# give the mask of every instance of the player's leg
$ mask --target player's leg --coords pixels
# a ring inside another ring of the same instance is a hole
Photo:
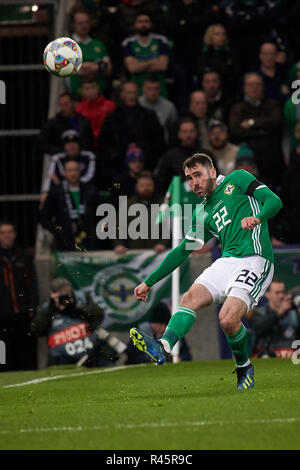
[[[249,361],[247,345],[247,334],[246,329],[242,323],[241,318],[247,313],[248,307],[243,299],[232,296],[228,296],[219,313],[219,320],[220,326],[223,331],[235,357],[237,366],[244,366],[249,364]],[[247,296],[247,292],[241,289],[239,290]]]
[[[225,287],[228,281],[228,259],[223,259],[223,262],[219,259],[201,273],[190,288],[183,296],[176,312],[171,318],[165,331],[162,337],[158,342],[154,340],[135,328],[130,329],[130,335],[133,342],[137,348],[143,351],[147,354],[158,364],[162,364],[165,362],[164,357],[164,353],[170,353],[175,344],[191,329],[196,319],[196,315],[201,308],[209,305],[220,298],[225,296]],[[226,265],[220,270],[220,263]]]
[[[171,318],[163,335],[160,340],[166,352],[170,353],[175,344],[188,333],[188,332],[192,327],[196,319],[196,314],[204,307],[209,305],[213,302],[213,298],[210,292],[204,285],[198,283],[192,285],[190,289],[183,295],[179,306],[175,314]]]
[[[156,364],[161,365],[165,362],[165,353],[170,353],[175,344],[191,329],[196,319],[196,315],[202,307],[209,305],[213,302],[213,297],[207,288],[200,284],[194,284],[183,296],[176,312],[171,318],[161,339],[155,340],[136,328],[132,328],[130,331],[130,336],[135,346],[149,356]]]
[[[231,349],[236,362],[236,367],[235,371],[237,374],[237,389],[246,389],[254,387],[254,368],[250,361],[248,353],[248,336],[247,331],[241,320],[242,318],[247,312],[251,303],[251,299],[247,291],[243,289],[236,288],[232,289],[229,297],[227,297],[219,314],[220,327],[224,332]]]

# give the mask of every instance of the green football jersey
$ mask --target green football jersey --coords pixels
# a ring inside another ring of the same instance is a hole
[[[145,61],[159,58],[159,56],[164,55],[169,56],[169,46],[167,38],[165,36],[156,34],[151,34],[147,45],[140,44],[136,36],[132,36],[124,40],[122,44],[123,54],[124,58],[131,56],[140,61]],[[143,85],[145,77],[148,75],[148,72],[138,73],[132,74],[132,78],[138,86],[139,90],[139,95],[142,95],[143,91]],[[157,75],[159,79],[161,87],[160,95],[167,99],[166,77],[164,72],[158,72]]]
[[[103,42],[97,39],[91,39],[85,43],[79,42],[78,43],[81,48],[83,57],[83,62],[93,62],[97,60],[105,58],[109,58],[107,50]],[[82,81],[81,77],[76,74],[68,77],[72,93],[76,96],[81,95],[81,85]],[[104,75],[99,75],[98,81],[101,94],[106,89],[108,84],[107,80]]]
[[[222,248],[222,257],[241,257],[253,255],[259,255],[273,262],[273,251],[268,230],[268,226],[267,221],[264,221],[252,230],[244,230],[241,226],[241,222],[243,218],[252,216],[256,217],[260,212],[263,205],[252,196],[246,193],[249,186],[256,178],[245,170],[237,170],[226,176],[219,176],[217,180],[217,186],[211,197],[204,199],[194,211],[190,227],[185,237],[192,240],[197,240],[205,243],[214,236],[219,240]],[[261,184],[256,190],[266,185]]]

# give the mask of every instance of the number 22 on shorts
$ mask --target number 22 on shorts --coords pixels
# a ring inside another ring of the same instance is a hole
[[[258,277],[255,273],[250,271],[244,268],[235,280],[235,282],[239,282],[244,283],[252,287],[253,287],[258,279]]]

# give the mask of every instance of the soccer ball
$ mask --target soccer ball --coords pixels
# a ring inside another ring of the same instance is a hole
[[[82,52],[80,46],[72,39],[66,37],[62,37],[54,40],[49,43],[46,47],[44,51],[43,60],[45,66],[48,71],[53,74],[60,77],[65,77],[69,76],[78,72],[82,64]]]

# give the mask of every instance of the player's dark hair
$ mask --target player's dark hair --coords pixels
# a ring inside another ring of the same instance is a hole
[[[206,168],[212,169],[214,166],[212,158],[208,155],[204,153],[196,153],[184,161],[183,166],[183,170],[185,170],[185,168],[189,168],[189,169],[193,168],[198,164],[200,164]]]

